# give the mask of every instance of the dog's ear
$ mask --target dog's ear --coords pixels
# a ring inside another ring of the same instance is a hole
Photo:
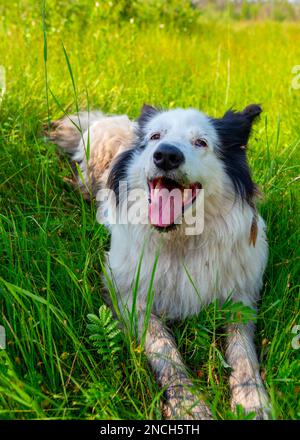
[[[212,120],[219,138],[220,144],[217,150],[218,154],[224,165],[225,170],[232,181],[236,192],[243,199],[250,201],[255,197],[257,191],[254,183],[251,177],[251,173],[247,162],[246,149],[253,123],[260,114],[262,110],[260,105],[252,104],[243,109],[240,113],[231,109],[226,112],[222,118]]]
[[[223,148],[240,148],[245,149],[247,145],[253,123],[260,114],[262,110],[261,106],[257,104],[251,104],[244,108],[244,110],[240,112],[235,111],[231,109],[226,112],[222,118],[214,120],[214,124],[217,131]]]
[[[262,110],[261,106],[258,104],[251,104],[244,108],[244,110],[240,113],[246,117],[252,122],[261,114]]]
[[[137,120],[138,123],[141,128],[143,128],[148,121],[159,112],[157,109],[150,105],[146,104],[145,103],[141,109],[141,112],[139,117]]]

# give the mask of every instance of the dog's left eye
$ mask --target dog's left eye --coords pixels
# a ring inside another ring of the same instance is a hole
[[[196,147],[200,147],[204,148],[208,146],[206,141],[203,139],[197,138],[199,139],[195,139],[193,143]]]
[[[161,136],[160,133],[155,133],[151,135],[150,140],[159,140]]]

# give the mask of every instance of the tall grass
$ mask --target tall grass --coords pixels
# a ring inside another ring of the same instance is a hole
[[[300,63],[300,40],[297,23],[231,21],[228,17],[215,22],[184,4],[184,8],[177,10],[175,0],[167,8],[138,10],[119,9],[104,2],[103,9],[92,2],[47,1],[43,26],[41,5],[31,0],[12,3],[4,0],[0,6],[0,64],[6,68],[7,88],[0,109],[0,321],[7,333],[7,350],[0,350],[0,418],[160,418],[159,402],[161,395],[138,343],[130,334],[120,339],[115,362],[109,362],[93,347],[88,329],[87,314],[96,314],[101,304],[103,258],[109,242],[108,232],[96,222],[95,205],[86,203],[78,193],[73,192],[63,180],[71,172],[67,160],[42,138],[42,125],[50,119],[88,107],[136,117],[143,101],[171,108],[178,106],[199,108],[213,116],[219,116],[230,106],[240,108],[252,102],[261,102],[264,112],[253,133],[248,154],[254,177],[265,194],[259,208],[268,225],[270,255],[257,322],[257,346],[262,365],[262,372],[272,401],[274,418],[299,419],[299,355],[291,346],[293,325],[299,324],[299,196],[297,190],[300,132],[300,90],[291,89],[292,67]],[[178,344],[200,392],[206,393],[216,418],[243,418],[243,414],[233,414],[229,411],[228,368],[221,351],[223,324],[228,321],[232,307],[229,302],[223,309],[215,303],[198,316],[172,326]],[[132,293],[138,294],[138,278]]]

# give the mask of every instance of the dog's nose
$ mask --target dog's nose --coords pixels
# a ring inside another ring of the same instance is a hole
[[[167,144],[162,143],[153,154],[153,160],[155,165],[159,168],[167,171],[178,168],[184,161],[184,155],[177,147]]]

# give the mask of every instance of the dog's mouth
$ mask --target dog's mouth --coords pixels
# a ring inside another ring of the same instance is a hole
[[[197,182],[184,186],[180,183],[172,179],[164,177],[159,177],[148,180],[149,196],[149,210],[148,208],[149,221],[153,226],[161,230],[167,230],[178,224],[185,211],[193,204],[196,199],[200,189],[203,188],[201,184]]]

